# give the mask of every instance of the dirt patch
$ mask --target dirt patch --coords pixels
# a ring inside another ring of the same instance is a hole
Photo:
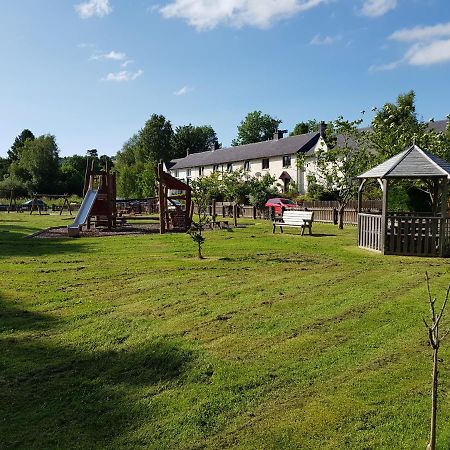
[[[159,226],[158,222],[153,224],[127,224],[121,225],[113,229],[109,230],[106,228],[99,228],[83,229],[80,233],[80,238],[91,237],[105,237],[110,236],[133,235],[138,235],[159,233]],[[42,231],[31,236],[33,238],[41,239],[64,238],[69,238],[68,234],[67,227],[53,228],[42,230]]]

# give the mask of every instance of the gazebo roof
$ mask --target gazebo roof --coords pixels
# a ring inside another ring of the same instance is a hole
[[[382,179],[391,178],[426,178],[445,177],[450,178],[450,163],[422,149],[415,145],[409,148],[375,167],[360,175],[356,178],[362,179],[369,178],[378,178]]]

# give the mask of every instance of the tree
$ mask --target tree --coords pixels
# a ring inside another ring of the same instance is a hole
[[[373,150],[377,163],[380,163],[415,144],[421,148],[427,150],[444,159],[450,160],[450,127],[443,133],[438,132],[425,123],[418,120],[415,105],[415,94],[413,90],[397,97],[396,103],[386,103],[373,118],[371,130],[365,133],[366,145]],[[433,182],[427,181],[412,181],[408,180],[401,183],[401,192],[408,192],[408,198],[403,200],[404,204],[413,203],[416,199],[418,190],[424,192],[431,200],[431,204],[436,204],[437,200],[434,196]],[[400,204],[402,200],[397,198],[394,188],[391,200]]]
[[[21,151],[25,144],[26,140],[34,140],[35,138],[34,134],[30,130],[24,129],[19,136],[16,137],[14,142],[11,148],[8,152],[8,159],[11,161],[9,162],[16,161],[20,158]]]
[[[27,139],[21,151],[17,172],[20,175],[30,191],[52,194],[58,192],[58,183],[60,178],[59,155],[59,150],[53,135],[43,135],[33,140]]]
[[[327,148],[322,148],[317,151],[317,165],[318,171],[316,175],[311,176],[310,182],[319,184],[324,190],[332,194],[338,203],[338,224],[340,229],[343,229],[343,218],[344,210],[349,201],[355,197],[357,190],[357,186],[353,179],[369,168],[373,159],[365,144],[364,133],[358,131],[358,126],[361,122],[360,120],[349,122],[340,117],[329,127],[333,133],[328,133],[327,140]]]
[[[429,284],[429,278],[427,273],[426,275],[426,281],[427,285],[428,299],[431,315],[430,324],[424,318],[423,321],[427,330],[429,344],[433,351],[432,388],[432,401],[431,416],[430,439],[427,450],[436,450],[436,426],[437,410],[438,388],[438,361],[439,363],[438,354],[439,348],[442,341],[449,333],[449,329],[442,335],[440,335],[440,323],[443,316],[450,292],[450,285],[447,289],[445,297],[439,313],[436,310],[437,297],[432,297]]]
[[[186,156],[187,152],[192,153],[197,153],[211,150],[212,146],[219,148],[220,145],[218,141],[217,136],[213,128],[210,125],[196,126],[190,125],[180,126],[175,129],[175,133],[172,140],[173,152],[173,158],[181,158]]]
[[[8,174],[10,162],[7,158],[4,158],[0,157],[0,181]]]
[[[81,197],[83,193],[85,172],[86,170],[87,158],[83,156],[73,155],[74,156],[67,157],[62,160],[60,168],[61,174],[61,187],[64,192],[77,195]]]
[[[143,128],[139,133],[140,148],[142,152],[142,162],[146,162],[150,159],[157,161],[162,160],[166,162],[170,161],[173,156],[173,150],[172,146],[173,136],[174,135],[171,123],[162,115],[153,114],[145,124]]]
[[[202,248],[205,241],[203,234],[204,229],[208,222],[209,222],[208,209],[211,199],[211,182],[212,178],[206,177],[202,177],[192,181],[191,185],[192,191],[192,197],[194,205],[197,207],[197,216],[196,220],[192,219],[191,224],[187,232],[190,236],[197,246],[198,258],[200,259],[204,259],[202,252]]]
[[[238,127],[238,137],[232,141],[232,145],[236,146],[259,142],[265,141],[273,138],[274,134],[277,130],[282,121],[260,111],[253,111],[248,114],[240,124]]]
[[[304,134],[312,132],[318,132],[320,128],[320,124],[317,120],[313,119],[312,119],[305,122],[301,122],[296,124],[293,130],[289,135],[292,136]]]
[[[276,196],[278,192],[276,186],[274,186],[276,179],[267,172],[264,176],[260,177],[255,177],[251,178],[248,182],[249,190],[249,201],[251,205],[256,207],[257,209],[261,211],[265,209],[265,204],[270,197]]]
[[[98,150],[96,149],[90,149],[86,151],[87,156],[90,158],[98,159]]]

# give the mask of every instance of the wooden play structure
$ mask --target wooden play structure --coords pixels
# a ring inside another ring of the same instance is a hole
[[[193,211],[192,202],[192,191],[189,185],[175,178],[168,173],[164,171],[164,166],[162,160],[157,167],[158,199],[159,204],[160,226],[160,233],[163,234],[170,230],[177,231],[186,231],[191,224]],[[181,200],[185,202],[184,208],[171,202],[174,200]],[[169,196],[169,190],[181,191],[181,194],[173,195]],[[171,208],[168,207],[171,203]]]
[[[89,161],[88,159],[83,191],[83,196],[86,197],[89,191],[95,190],[97,193],[96,197],[86,221],[86,225],[89,230],[93,223],[96,227],[103,226],[109,229],[116,227],[117,223],[116,194],[116,174],[111,172],[107,163],[105,170],[94,171],[94,159],[89,166]]]
[[[105,170],[95,171],[93,159],[90,164],[88,159],[86,168],[83,195],[84,197],[83,202],[73,223],[68,226],[68,234],[72,237],[78,237],[84,224],[89,230],[94,223],[95,227],[106,227],[109,229],[115,228],[117,224],[116,191],[116,175],[111,173],[107,164]]]
[[[450,220],[448,216],[448,190],[450,174],[450,163],[437,157],[413,144],[413,146],[357,177],[360,182],[358,194],[358,243],[359,247],[379,252],[383,254],[424,256],[435,257],[450,257]],[[432,199],[432,210],[428,213],[406,212],[395,212],[389,211],[389,191],[395,181],[410,180],[421,181],[427,185]],[[362,196],[365,183],[370,179],[377,180],[383,192],[382,210],[380,214],[372,214],[362,213]]]

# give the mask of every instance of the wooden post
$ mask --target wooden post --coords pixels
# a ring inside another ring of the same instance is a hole
[[[234,226],[237,227],[237,217],[238,213],[237,208],[238,210],[237,205],[237,203],[233,202],[233,214]]]
[[[443,178],[441,182],[441,214],[439,232],[439,256],[443,257],[445,252],[446,230],[447,213],[448,201],[448,178]]]
[[[383,192],[382,209],[381,234],[381,240],[380,245],[382,254],[385,254],[386,246],[387,221],[388,217],[387,211],[388,205],[388,191],[389,183],[387,179],[382,179],[381,184]]]
[[[164,234],[166,232],[166,228],[165,217],[166,217],[165,210],[164,188],[163,169],[163,164],[161,161],[158,165],[158,172],[157,170],[159,184],[158,189],[159,208],[160,224],[160,234]]]

